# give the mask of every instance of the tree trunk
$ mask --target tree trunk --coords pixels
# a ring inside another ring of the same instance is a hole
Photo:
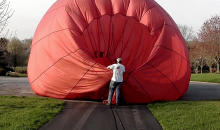
[[[209,73],[212,73],[212,69],[210,64],[209,69]]]
[[[217,73],[219,73],[219,63],[217,63]]]
[[[202,70],[203,66],[199,66],[201,67],[201,73],[202,75]]]

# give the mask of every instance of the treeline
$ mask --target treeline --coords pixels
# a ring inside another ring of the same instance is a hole
[[[21,40],[20,40],[16,37],[12,37],[11,39],[1,38],[0,41],[0,68],[2,68],[6,70],[7,71],[13,71],[15,70],[17,66],[26,67],[28,63],[28,60],[30,52],[32,42],[32,38]],[[10,68],[13,67],[13,70]]]
[[[220,15],[217,15],[213,16],[204,22],[199,31],[195,34],[193,33],[192,28],[185,25],[178,25],[179,28],[182,34],[186,41],[189,50],[190,58],[190,63],[192,68],[192,72],[198,72],[202,73],[203,72],[203,68],[205,67],[209,68],[210,73],[214,72],[219,73],[220,55]]]

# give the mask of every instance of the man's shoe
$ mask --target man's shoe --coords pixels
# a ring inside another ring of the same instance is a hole
[[[110,104],[111,103],[107,103],[105,104],[109,106]]]
[[[118,102],[117,104],[116,102],[116,106],[119,106]]]

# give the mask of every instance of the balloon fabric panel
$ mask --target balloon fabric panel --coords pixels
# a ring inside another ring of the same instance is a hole
[[[107,99],[109,87],[109,83],[112,75],[112,71],[105,68],[109,65],[115,63],[118,57],[122,58],[122,63],[125,67],[124,80],[121,87],[121,101],[128,103],[147,103],[157,101],[161,101],[176,100],[180,97],[187,91],[189,84],[191,69],[190,70],[189,56],[186,44],[179,30],[175,23],[166,11],[153,0],[61,0],[57,0],[46,13],[43,17],[36,30],[32,43],[28,66],[28,76],[31,87],[35,94],[54,98],[65,99],[98,100]]]

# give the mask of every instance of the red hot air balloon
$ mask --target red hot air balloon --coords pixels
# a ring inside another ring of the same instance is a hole
[[[77,99],[98,100],[107,99],[108,93],[108,87],[113,71],[105,69],[108,65],[113,64],[118,57],[122,58],[122,63],[126,69],[124,76],[124,81],[121,87],[121,99],[128,103],[147,103],[155,101],[176,100],[184,94],[188,89],[191,71],[189,61],[189,57],[186,44],[177,26],[170,16],[153,0],[62,0],[58,0],[47,12],[42,19],[37,28],[33,39],[28,66],[28,76],[32,89],[37,95],[63,99]]]

